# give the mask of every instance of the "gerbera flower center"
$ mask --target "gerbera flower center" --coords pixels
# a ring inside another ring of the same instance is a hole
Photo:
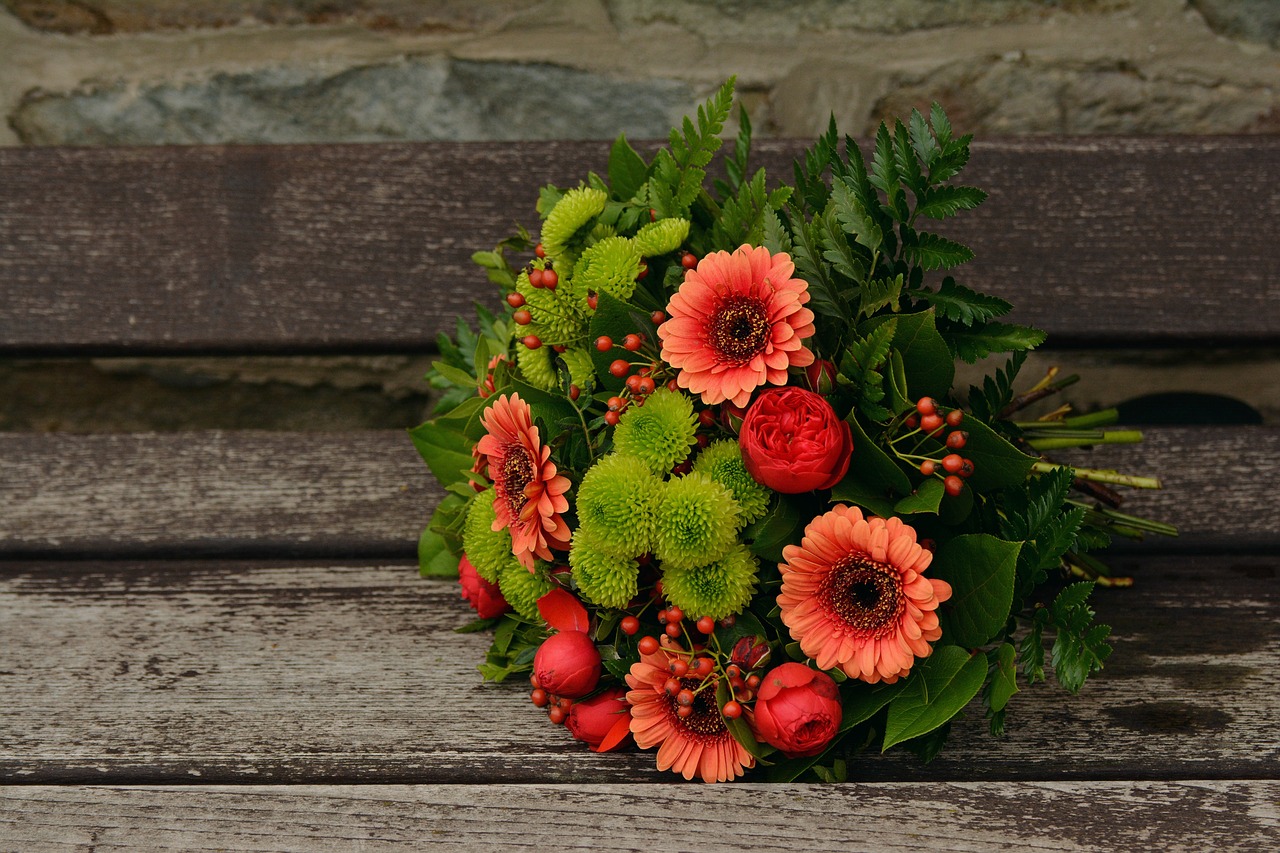
[[[714,685],[698,690],[702,683],[699,679],[681,678],[681,687],[695,692],[692,714],[686,717],[680,717],[677,712],[678,704],[675,697],[668,697],[668,713],[673,725],[701,738],[715,739],[725,734],[727,730],[715,701],[715,690]]]
[[[856,631],[876,633],[896,623],[905,606],[900,575],[894,567],[873,561],[862,555],[850,555],[838,562],[827,576],[820,592],[829,609]]]
[[[531,456],[526,448],[519,444],[512,443],[506,447],[503,456],[501,471],[503,488],[513,512],[517,512],[526,501],[523,491],[534,477],[535,469]]]
[[[746,362],[764,350],[770,336],[770,325],[767,311],[763,302],[757,298],[742,296],[726,298],[710,320],[710,341],[722,357],[731,361]]]

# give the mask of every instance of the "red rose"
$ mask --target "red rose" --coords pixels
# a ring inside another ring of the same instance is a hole
[[[838,732],[842,718],[842,707],[837,686],[830,676],[799,663],[789,662],[776,667],[765,675],[758,690],[753,717],[753,726],[757,738],[775,747],[791,758],[816,755],[824,750]]]
[[[843,478],[848,469],[853,448],[850,424],[837,418],[830,404],[820,395],[798,387],[770,388],[760,393],[749,409],[743,422],[739,440],[745,466],[753,478],[763,485],[776,491],[791,494],[831,488]]]
[[[584,631],[568,630],[554,634],[542,643],[535,656],[533,669],[539,685],[549,693],[568,698],[583,697],[595,689],[601,674],[601,659],[594,643]]]
[[[497,584],[492,583],[479,576],[475,568],[463,553],[459,563],[459,579],[463,599],[468,601],[479,617],[487,619],[502,615],[510,609]]]
[[[630,706],[626,699],[627,689],[620,687],[616,687],[605,691],[591,698],[573,703],[565,724],[573,737],[588,744],[594,749],[599,747],[611,730],[622,721],[626,721],[629,727],[630,713]],[[622,745],[629,738],[629,734],[605,750],[609,751]]]

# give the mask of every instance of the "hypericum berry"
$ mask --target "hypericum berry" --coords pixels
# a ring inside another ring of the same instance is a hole
[[[624,634],[631,636],[635,635],[638,631],[640,627],[640,622],[638,618],[632,615],[628,615],[620,620],[620,628]]]
[[[677,695],[683,688],[681,681],[675,677],[671,677],[664,682],[663,689],[666,694],[673,697]]]
[[[639,640],[637,644],[638,651],[642,654],[653,654],[658,651],[659,645],[657,638],[650,635],[646,635]]]
[[[604,415],[604,422],[610,426],[616,426],[621,418],[618,411],[607,411]]]
[[[545,250],[543,245],[541,242],[535,246],[534,251],[535,255],[539,258],[545,258],[546,256]]]
[[[681,624],[679,622],[671,621],[666,626],[664,630],[667,636],[674,639],[679,637],[682,632]]]
[[[699,632],[707,636],[715,631],[715,620],[709,616],[703,616],[697,621],[696,626]]]
[[[512,308],[521,308],[526,302],[525,297],[518,292],[512,292],[506,296],[506,301]]]
[[[667,315],[662,310],[656,310],[651,315],[651,321],[655,326],[660,325],[666,321]]]
[[[692,469],[692,463],[687,460],[673,467],[671,473],[676,476],[682,477],[688,475]]]
[[[694,663],[692,670],[697,677],[704,678],[710,675],[714,668],[714,663],[710,658],[704,657],[698,657]]]
[[[562,724],[567,717],[566,711],[557,705],[551,707],[548,713],[549,720],[554,724]]]
[[[543,271],[542,282],[543,287],[553,290],[555,289],[558,283],[558,275],[553,268],[548,268]]]
[[[522,344],[529,349],[534,350],[539,348],[543,345],[541,339],[536,335],[526,335],[521,340]]]
[[[513,315],[513,320],[520,325],[528,325],[532,320],[532,316],[530,311],[526,309],[522,309],[514,312]]]
[[[596,339],[595,344],[596,349],[601,352],[608,352],[614,345],[612,340],[609,336],[603,335]]]
[[[705,427],[713,426],[717,421],[716,414],[710,409],[704,409],[698,413],[698,420],[701,425]]]
[[[535,288],[541,288],[545,285],[544,276],[544,270],[535,268],[530,271],[528,278],[531,286]]]
[[[675,713],[682,718],[686,718],[693,715],[695,708],[691,705],[678,705]]]
[[[957,473],[963,478],[968,478],[974,473],[975,469],[973,461],[967,458],[962,460],[961,468]]]
[[[565,697],[561,697],[557,699],[556,703],[558,707],[567,712],[573,707],[573,699]]]
[[[534,689],[541,687],[538,679],[536,673],[531,673],[529,680],[531,687],[536,688]]]
[[[621,378],[625,376],[629,373],[631,367],[630,363],[623,359],[617,359],[610,364],[609,371],[614,377]]]
[[[936,464],[934,460],[926,459],[921,462],[919,468],[920,473],[925,476],[932,476],[936,470]]]
[[[571,401],[576,401],[580,398],[581,390],[578,385],[571,385],[568,394]],[[557,351],[563,351],[562,349]]]
[[[742,715],[743,709],[740,703],[733,700],[728,700],[721,710],[723,717],[730,719],[737,719]]]
[[[637,393],[646,396],[652,394],[656,389],[656,384],[650,376],[639,377]]]
[[[741,668],[736,664],[729,664],[725,670],[725,676],[731,680],[741,677]]]
[[[530,697],[532,704],[539,708],[547,706],[549,699],[547,692],[541,688],[536,688],[531,691]]]
[[[689,270],[695,269],[698,264],[698,260],[696,256],[691,253],[687,252],[681,256],[681,265],[684,269]]]
[[[624,407],[624,402],[619,396],[613,396],[608,399],[606,403],[607,409],[611,412],[620,412]]]
[[[945,420],[948,426],[957,427],[963,420],[963,412],[959,409],[954,409],[945,415]]]
[[[667,388],[672,391],[678,391],[679,387],[677,380],[673,378],[667,382]]]
[[[922,416],[936,414],[936,401],[931,397],[922,397],[917,401],[916,408],[917,412]]]
[[[633,373],[632,375],[628,376],[625,383],[627,390],[634,394],[640,394],[640,386],[643,378]]]
[[[699,448],[700,449],[704,449],[710,444],[710,440],[707,435],[700,433],[695,436],[695,440]]]
[[[920,428],[926,433],[931,435],[937,432],[943,427],[944,421],[942,417],[936,414],[921,415],[920,422]]]
[[[557,353],[564,353],[567,349],[567,345],[562,344],[552,345],[552,350]]]
[[[637,334],[632,333],[625,336],[623,346],[626,349],[633,352],[638,351],[641,347],[643,343],[641,337]]]
[[[681,690],[677,693],[676,700],[678,704],[688,706],[692,705],[695,699],[694,693],[686,688]]]
[[[746,686],[751,690],[756,690],[759,686],[761,682],[760,676],[752,674],[746,680]]]
[[[943,458],[941,463],[944,470],[950,474],[954,474],[960,471],[963,461],[962,457],[955,453],[947,455]]]
[[[667,609],[667,615],[668,621],[678,622],[683,620],[685,614],[682,609],[676,606],[672,606]]]
[[[641,263],[639,270],[636,276],[637,280],[642,280],[646,278],[649,272],[647,264]]]
[[[947,434],[946,443],[947,447],[954,450],[963,449],[967,443],[968,433],[964,431],[957,430]]]
[[[598,305],[598,295],[594,293],[589,293],[587,300],[588,307],[593,311],[597,309]]]
[[[952,475],[945,478],[944,483],[944,488],[947,495],[954,497],[959,495],[963,488],[963,482],[959,476]]]
[[[725,629],[732,628],[736,623],[736,615],[731,614],[719,620],[719,625]]]
[[[904,423],[907,428],[914,430],[919,426],[920,421],[918,415],[912,414],[905,419]]]

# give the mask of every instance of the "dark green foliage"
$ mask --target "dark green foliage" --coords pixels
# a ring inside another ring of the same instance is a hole
[[[1071,693],[1078,692],[1090,674],[1101,669],[1113,649],[1105,642],[1111,630],[1108,626],[1093,624],[1095,613],[1086,601],[1094,586],[1093,582],[1080,582],[1067,587],[1058,595],[1050,609],[1051,621],[1058,632],[1052,650],[1052,663],[1057,681]]]

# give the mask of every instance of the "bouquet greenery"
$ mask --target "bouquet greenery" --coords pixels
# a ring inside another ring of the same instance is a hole
[[[757,765],[769,779],[840,778],[848,754],[871,745],[906,748],[928,760],[942,747],[951,720],[977,697],[998,735],[1014,693],[1053,672],[1062,688],[1076,692],[1112,651],[1087,601],[1096,581],[1111,582],[1104,564],[1086,554],[1119,535],[1172,530],[1119,512],[1112,484],[1155,487],[1155,480],[1056,465],[1042,451],[1137,438],[1101,429],[1115,413],[1073,416],[1067,406],[1028,422],[1014,415],[1065,385],[1051,376],[1023,392],[1016,391],[1019,369],[1043,332],[999,320],[1012,306],[938,274],[972,258],[967,247],[925,229],[925,224],[980,205],[986,193],[954,182],[969,156],[970,136],[956,136],[939,106],[878,130],[869,160],[832,126],[795,165],[793,185],[770,188],[763,171],[748,172],[751,127],[745,114],[723,160],[723,180],[706,177],[732,103],[732,79],[647,162],[621,136],[612,147],[606,176],[591,174],[574,189],[543,188],[538,239],[523,231],[475,258],[510,306],[499,315],[478,307],[478,332],[459,320],[456,341],[444,337],[428,380],[441,392],[432,420],[411,431],[415,444],[447,492],[419,543],[423,574],[457,574],[479,619],[462,629],[495,631],[481,674],[493,682],[531,670],[531,702],[596,750],[657,747],[657,767],[710,781],[734,779]],[[962,397],[953,387],[956,360],[972,361],[1007,354],[1006,364]]]

